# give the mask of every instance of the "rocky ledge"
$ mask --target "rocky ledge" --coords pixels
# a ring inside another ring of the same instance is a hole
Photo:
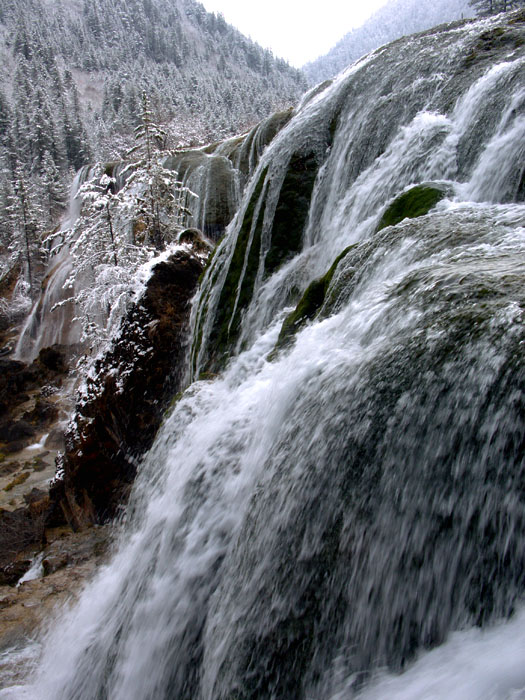
[[[182,385],[185,353],[188,340],[190,305],[210,251],[205,241],[196,233],[183,237],[184,243],[168,257],[154,267],[144,292],[123,320],[120,333],[106,353],[96,361],[77,402],[75,414],[65,435],[65,451],[59,463],[61,473],[50,493],[52,506],[59,505],[67,522],[75,530],[106,522],[117,514],[120,506],[126,502],[136,471],[139,458],[151,445],[169,401]]]
[[[93,575],[108,553],[112,527],[108,525],[74,533],[67,527],[56,528],[47,531],[48,543],[42,551],[27,550],[24,556],[33,558],[31,569],[17,586],[0,585],[0,688],[21,682],[30,671],[34,656],[38,654],[38,648],[33,652],[31,645],[64,608],[73,603],[85,584]]]

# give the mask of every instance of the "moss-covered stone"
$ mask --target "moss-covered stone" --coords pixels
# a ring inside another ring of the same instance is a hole
[[[209,277],[203,291],[202,298],[199,304],[199,313],[191,351],[191,363],[192,371],[196,371],[204,330],[204,326],[207,318],[210,296],[219,276],[220,268],[215,259],[216,255],[219,250],[219,244],[213,250],[207,260],[206,265],[198,279],[198,287],[200,287],[205,276],[210,269]],[[213,260],[215,266],[211,269]]]
[[[516,13],[508,22],[510,24],[518,24],[525,23],[525,9]]]
[[[318,315],[325,300],[326,295],[338,265],[355,246],[353,245],[345,249],[336,259],[326,274],[310,283],[297,305],[294,311],[289,314],[284,321],[275,347],[268,359],[272,360],[280,349],[288,344],[291,339],[297,332],[302,327],[310,320],[312,320]]]
[[[109,162],[104,163],[104,174],[108,177],[113,177],[115,168],[118,165],[120,165],[120,161],[113,161]]]
[[[212,327],[208,340],[209,354],[201,369],[215,371],[221,368],[239,335],[243,311],[250,305],[261,263],[263,223],[265,212],[264,202],[259,203],[265,196],[263,191],[270,181],[267,166],[261,174],[245,211],[227,274],[216,309]],[[292,156],[280,190],[271,230],[269,234],[270,241],[264,262],[263,274],[267,277],[300,251],[314,184],[318,169],[318,160],[314,152],[305,154],[296,153]],[[208,293],[203,300],[201,318],[196,334],[196,341],[192,350],[192,365],[195,371],[203,336],[203,326],[207,313],[209,298]],[[290,112],[274,115],[277,122],[289,119]]]
[[[284,321],[278,338],[277,347],[281,347],[286,344],[291,337],[296,333],[299,328],[305,324],[308,320],[312,320],[317,314],[324,300],[327,287],[327,279],[323,277],[313,281],[307,288],[295,309]]]
[[[304,155],[295,153],[291,159],[281,190],[274,218],[271,235],[271,243],[265,261],[265,275],[269,276],[279,268],[284,263],[300,251],[302,244],[302,238],[309,211],[312,192],[318,169],[318,163],[314,152]]]
[[[447,188],[439,185],[422,184],[413,187],[396,198],[385,211],[376,230],[379,231],[389,226],[395,225],[406,218],[415,218],[425,215],[440,201],[448,194]]]
[[[495,53],[503,48],[516,49],[524,45],[524,41],[523,37],[519,32],[501,27],[496,27],[480,34],[475,43],[467,54],[465,60],[465,68],[471,68],[475,64],[482,62],[493,57]],[[508,24],[517,23],[521,21],[518,16]]]
[[[221,293],[209,341],[210,347],[214,349],[214,354],[211,363],[214,367],[220,367],[223,363],[227,350],[236,340],[240,325],[241,312],[251,299],[259,262],[263,215],[263,206],[260,207],[257,220],[254,225],[254,218],[258,203],[265,185],[268,168],[265,168],[260,176],[249,203],[246,209],[226,278]]]
[[[195,252],[209,256],[215,249],[211,243],[203,237],[202,233],[198,229],[191,228],[183,230],[179,235],[178,243],[191,245]]]
[[[17,486],[25,482],[30,476],[30,472],[26,471],[19,474],[10,482],[4,487],[4,491],[8,492]]]
[[[188,209],[192,211],[194,224],[211,240],[216,241],[221,237],[234,215],[237,207],[237,200],[235,194],[235,188],[236,174],[229,159],[223,156],[199,150],[189,150],[174,153],[165,159],[164,167],[174,171],[177,175],[178,180],[184,182],[190,189],[195,188],[205,200],[205,206],[199,206],[198,201],[190,197],[188,203]]]
[[[249,176],[256,165],[266,146],[273,140],[276,135],[291,119],[293,112],[293,107],[284,111],[275,113],[263,121],[251,130],[238,149],[236,153],[231,153],[231,159],[234,164],[245,176]]]

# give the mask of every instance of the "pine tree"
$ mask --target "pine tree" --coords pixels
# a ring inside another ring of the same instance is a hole
[[[38,288],[37,283],[39,274],[42,270],[43,259],[39,231],[39,222],[42,218],[42,211],[37,199],[34,186],[26,177],[19,166],[17,171],[9,210],[11,214],[13,227],[12,238],[10,246],[13,252],[22,261],[24,269],[24,278],[28,286],[31,298],[35,298]]]
[[[81,187],[78,196],[82,199],[81,212],[73,228],[62,236],[62,246],[67,246],[75,262],[73,276],[90,273],[102,264],[111,264],[118,265],[117,251],[114,236],[111,209],[111,180],[105,176],[101,167],[98,173]]]
[[[66,110],[64,117],[63,129],[65,148],[68,162],[76,171],[84,165],[89,162],[91,155],[91,150],[89,146],[87,135],[84,128],[78,93],[74,83],[70,90],[70,103]]]
[[[179,232],[184,229],[191,214],[188,201],[197,196],[177,179],[177,173],[164,167],[159,158],[155,158],[147,166],[145,160],[135,165],[122,191],[122,197],[132,201],[135,220],[144,231],[144,243],[149,243],[158,251],[164,249],[166,245],[175,240]],[[141,242],[134,239],[134,243]]]
[[[470,0],[469,4],[476,9],[477,15],[490,15],[513,10],[525,6],[525,0]]]
[[[42,159],[40,186],[41,201],[45,216],[45,224],[48,229],[52,228],[57,223],[60,216],[64,210],[64,205],[66,198],[66,189],[64,186],[61,175],[49,151],[46,151]]]
[[[57,150],[54,135],[54,125],[46,94],[42,89],[37,89],[34,94],[31,109],[32,116],[30,126],[29,139],[31,151],[31,166],[34,172],[41,173],[44,156],[46,152],[51,154],[56,158]]]
[[[140,117],[141,121],[135,130],[135,139],[137,143],[133,148],[128,151],[127,156],[140,154],[145,160],[148,168],[152,162],[155,152],[165,149],[167,135],[166,131],[157,124],[154,119],[149,97],[143,90],[141,100],[141,112]]]
[[[127,305],[134,275],[139,265],[149,259],[153,253],[149,247],[134,244],[131,231],[134,217],[134,199],[122,192],[114,194],[115,180],[104,172],[103,166],[99,165],[94,177],[82,186],[79,193],[82,203],[80,214],[71,230],[50,234],[46,243],[56,251],[66,247],[73,261],[70,274],[63,287],[73,290],[72,296],[64,302],[73,302],[77,310],[76,318],[83,330],[82,340],[95,350],[111,333]]]
[[[5,145],[7,140],[8,134],[9,129],[12,122],[12,116],[10,107],[6,98],[4,94],[0,91],[0,145]]]
[[[157,250],[163,249],[170,236],[168,232],[171,228],[175,231],[180,229],[180,221],[185,208],[182,198],[185,193],[181,183],[177,181],[173,173],[162,166],[156,154],[166,143],[167,133],[154,119],[148,96],[142,92],[142,103],[141,122],[135,130],[136,145],[126,155],[140,154],[143,156],[131,176],[129,182],[138,192],[135,198],[137,210],[147,228],[150,240]]]
[[[2,253],[8,250],[12,241],[14,224],[12,215],[11,206],[13,204],[14,194],[11,182],[11,174],[7,164],[0,169],[0,249]]]

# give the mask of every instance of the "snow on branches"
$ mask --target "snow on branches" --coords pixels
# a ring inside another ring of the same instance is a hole
[[[70,260],[70,269],[63,288],[72,291],[60,304],[75,303],[75,320],[80,323],[82,330],[81,341],[94,353],[113,334],[134,293],[138,268],[175,240],[191,215],[187,204],[193,193],[178,180],[176,173],[163,167],[161,154],[151,154],[138,162],[130,163],[119,175],[119,182],[125,181],[119,189],[111,171],[100,164],[93,169],[91,179],[84,183],[77,194],[81,201],[80,213],[69,229],[59,231],[46,239],[54,253],[66,252]]]

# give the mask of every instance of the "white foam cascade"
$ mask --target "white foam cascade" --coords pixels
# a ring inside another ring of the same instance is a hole
[[[523,656],[525,652],[525,614],[522,610],[511,622],[498,625],[489,630],[472,630],[451,635],[450,640],[441,647],[422,656],[408,672],[398,677],[384,677],[373,682],[370,688],[358,695],[359,700],[457,700],[521,700],[525,695],[525,672],[523,666]],[[346,700],[354,695],[348,687],[334,694],[330,700]]]

